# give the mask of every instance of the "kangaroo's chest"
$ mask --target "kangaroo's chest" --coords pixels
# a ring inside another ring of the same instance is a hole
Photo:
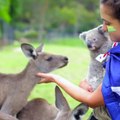
[[[17,80],[7,77],[9,78],[4,77],[1,81],[0,79],[0,102],[1,110],[4,111],[9,114],[14,115],[18,113],[26,104],[27,103],[27,99],[31,91],[35,85],[33,82],[29,82],[26,80],[22,79],[15,81]]]

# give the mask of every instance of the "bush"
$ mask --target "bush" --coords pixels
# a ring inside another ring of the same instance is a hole
[[[37,39],[38,37],[38,32],[32,29],[30,30],[28,30],[24,32],[25,31],[20,31],[16,30],[15,33],[16,38],[17,40],[23,38],[33,39]]]

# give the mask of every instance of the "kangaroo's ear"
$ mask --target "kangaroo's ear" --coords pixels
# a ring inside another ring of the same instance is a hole
[[[56,102],[56,107],[61,110],[67,110],[65,111],[70,110],[70,108],[67,101],[63,95],[59,87],[57,85],[55,88],[55,93],[56,99],[55,104]]]
[[[86,38],[86,36],[87,32],[83,32],[79,34],[79,38],[85,40]]]
[[[34,59],[37,57],[37,54],[33,46],[29,44],[25,43],[22,43],[21,46],[21,48],[23,52],[26,56],[27,57]]]
[[[44,44],[45,43],[41,43],[41,44],[36,50],[37,53],[43,52]]]
[[[85,104],[82,103],[78,105],[72,112],[72,114],[75,119],[75,120],[79,120],[80,118],[80,116],[84,115],[88,110],[88,106]]]

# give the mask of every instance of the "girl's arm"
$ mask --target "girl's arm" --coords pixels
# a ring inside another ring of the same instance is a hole
[[[101,90],[101,86],[103,85],[101,85],[93,92],[92,93],[85,90],[75,85],[69,81],[65,79],[55,75],[40,73],[38,73],[37,76],[43,77],[42,83],[43,81],[43,83],[50,82],[54,82],[64,89],[69,95],[78,101],[85,103],[89,106],[93,108],[96,107],[105,105],[104,104],[104,102]]]

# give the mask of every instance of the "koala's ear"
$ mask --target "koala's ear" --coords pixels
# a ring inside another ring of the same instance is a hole
[[[80,118],[80,116],[84,115],[88,110],[89,109],[87,105],[83,103],[79,104],[72,112],[72,114],[76,120],[79,120]]]
[[[36,51],[32,45],[26,43],[22,43],[21,46],[21,48],[26,57],[28,57],[34,59],[38,56],[37,55]]]
[[[83,32],[79,34],[79,38],[85,40],[86,38],[86,36],[87,32]]]
[[[103,35],[105,32],[102,27],[104,26],[100,25],[98,28],[98,32]]]

